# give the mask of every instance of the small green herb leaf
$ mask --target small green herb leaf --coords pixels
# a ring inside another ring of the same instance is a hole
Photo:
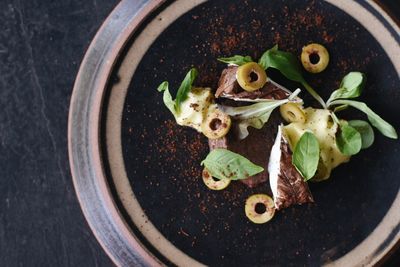
[[[348,107],[348,105],[341,105],[336,107],[335,106],[334,112],[339,112],[347,109]]]
[[[201,165],[204,165],[212,176],[218,179],[225,179],[236,180],[245,179],[249,177],[264,171],[265,169],[253,163],[246,158],[236,153],[230,151],[226,149],[213,149],[208,155],[201,163]]]
[[[336,135],[336,144],[342,154],[349,156],[357,154],[361,149],[362,143],[362,139],[360,134],[357,130],[350,126],[346,124],[342,124],[341,126],[340,124],[340,129]]]
[[[237,65],[240,66],[250,62],[253,62],[252,58],[249,56],[244,56],[236,55],[232,57],[222,58],[218,58],[218,61],[229,64]]]
[[[309,180],[314,176],[318,166],[320,149],[318,141],[316,137],[310,132],[305,132],[299,140],[296,145],[292,158],[292,162],[293,164],[303,177],[305,181]]]
[[[359,96],[360,96],[365,84],[366,78],[364,74],[360,72],[351,72],[345,76],[342,81],[339,89],[334,91],[331,95],[328,101],[328,104],[334,100],[338,99],[342,99],[355,98]]]
[[[361,93],[365,84],[366,80],[366,76],[363,73],[359,72],[351,72],[345,76],[342,81],[340,87],[346,90],[346,94],[342,97],[349,98],[358,97]]]
[[[359,132],[361,136],[362,141],[362,145],[361,148],[364,149],[368,148],[369,147],[373,144],[374,140],[374,132],[372,128],[368,122],[360,120],[351,120],[353,121],[349,121],[348,124]]]
[[[175,109],[177,113],[180,113],[180,107],[181,103],[187,99],[188,94],[190,91],[192,87],[192,85],[198,74],[198,71],[194,68],[192,68],[186,75],[179,88],[177,92],[176,98],[175,101]]]
[[[301,70],[300,66],[296,57],[292,54],[288,52],[284,52],[279,50],[276,44],[274,47],[266,51],[259,60],[259,64],[265,69],[269,68],[273,68],[278,70],[287,78],[294,81],[302,83],[304,82],[304,78],[302,77]]]
[[[170,111],[174,116],[176,116],[175,103],[175,101],[173,100],[171,95],[169,91],[169,83],[166,81],[164,81],[164,82],[160,84],[157,90],[160,92],[164,92],[163,97],[163,101],[165,105]]]
[[[393,139],[397,139],[398,137],[396,130],[389,123],[384,120],[378,115],[371,110],[365,103],[351,100],[345,100],[339,99],[341,100],[336,100],[332,102],[331,102],[330,106],[341,105],[348,105],[360,110],[366,114],[371,124],[375,127],[385,136]]]
[[[259,64],[265,69],[269,68],[273,68],[278,70],[287,78],[293,81],[301,83],[308,92],[325,108],[327,106],[323,100],[313,88],[306,82],[301,73],[301,69],[298,61],[296,57],[292,54],[288,52],[284,52],[279,50],[276,44],[274,47],[266,51],[259,60]]]
[[[168,90],[169,86],[169,85],[168,81],[165,81],[161,83],[157,89],[159,92],[164,92],[162,91]]]

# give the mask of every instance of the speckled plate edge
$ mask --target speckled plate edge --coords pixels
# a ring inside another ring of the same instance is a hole
[[[75,190],[86,220],[100,244],[116,265],[121,266],[160,266],[161,262],[142,246],[137,238],[133,235],[118,209],[110,191],[102,164],[100,149],[100,141],[99,137],[102,102],[109,77],[118,57],[129,38],[151,12],[164,2],[159,0],[148,1],[144,0],[122,0],[105,21],[97,33],[86,53],[76,79],[71,99],[68,123],[68,147],[70,164]]]
[[[78,198],[85,216],[96,237],[110,257],[117,265],[124,266],[130,265],[139,266],[157,266],[163,264],[147,250],[133,234],[119,212],[108,186],[102,165],[102,160],[99,137],[102,102],[108,79],[119,54],[130,37],[150,13],[164,2],[160,0],[147,1],[143,0],[132,1],[128,0],[120,3],[110,15],[98,32],[86,54],[77,77],[71,101],[68,130],[69,152],[70,162],[73,179]],[[385,243],[374,263],[383,258],[395,245],[400,236],[399,230],[394,229],[394,236]],[[395,29],[395,34],[400,32],[393,21],[374,3],[368,1],[371,10],[383,18],[384,22]]]

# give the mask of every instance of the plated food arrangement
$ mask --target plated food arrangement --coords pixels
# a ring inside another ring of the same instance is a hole
[[[392,254],[400,238],[399,158],[400,144],[395,138],[400,125],[398,114],[400,79],[400,30],[384,11],[372,1],[354,0],[299,1],[291,0],[242,0],[224,1],[183,0],[171,1],[123,0],[106,21],[89,48],[79,72],[72,97],[69,121],[69,152],[74,183],[84,214],[100,243],[118,266],[373,266],[381,263]]]
[[[199,72],[195,69],[190,69],[180,86],[174,101],[171,95],[167,80],[159,85],[158,91],[163,92],[163,102],[173,115],[178,125],[190,127],[205,135],[209,141],[210,153],[201,163],[204,167],[202,175],[205,185],[212,190],[224,190],[231,181],[239,180],[251,188],[269,180],[274,201],[266,194],[253,195],[247,199],[245,209],[246,216],[254,223],[266,223],[273,217],[275,211],[297,204],[301,204],[314,201],[306,181],[322,181],[328,179],[332,170],[341,164],[349,161],[350,157],[371,146],[374,141],[374,133],[371,124],[388,138],[397,139],[397,132],[392,126],[369,108],[365,103],[353,100],[361,95],[366,81],[365,74],[358,72],[351,72],[344,77],[339,88],[333,91],[326,103],[303,77],[296,56],[280,50],[275,46],[263,54],[257,63],[249,56],[236,55],[228,58],[220,58],[219,61],[227,63],[228,67],[223,70],[216,90],[192,86]],[[325,47],[319,44],[312,43],[302,48],[301,59],[303,67],[311,73],[318,73],[324,70],[329,62],[329,54]],[[302,85],[315,99],[322,108],[304,107],[303,100],[298,97],[300,88],[292,92],[268,78],[266,72],[270,68],[276,69],[287,78]],[[370,121],[339,119],[337,113],[350,107],[357,109],[365,113]],[[276,120],[281,119],[278,129],[267,124],[271,117]],[[280,108],[281,118],[277,118],[273,111]],[[276,135],[274,143],[269,142],[271,135]],[[248,127],[257,129],[250,135]]]

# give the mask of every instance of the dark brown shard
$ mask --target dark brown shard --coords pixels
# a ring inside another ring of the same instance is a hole
[[[229,66],[223,70],[220,78],[218,84],[218,88],[216,91],[215,95],[218,99],[222,94],[235,94],[235,93],[240,91],[242,89],[241,88],[236,79],[237,66]]]
[[[281,127],[279,125],[278,133],[274,144],[272,148],[268,168],[269,174],[270,172],[269,178],[271,189],[273,193],[274,201],[276,209],[281,209],[286,208],[292,205],[314,202],[312,195],[307,184],[301,175],[293,165],[292,162],[292,153],[288,143],[282,134]]]
[[[242,89],[238,83],[236,79],[237,66],[229,66],[228,68],[224,69],[219,80],[218,88],[215,94],[216,99],[220,97],[225,98],[237,100],[244,99],[255,99],[259,98],[272,99],[283,99],[288,97],[291,92],[285,89],[271,80],[269,79],[265,85],[260,89],[252,92],[248,92]]]
[[[222,148],[227,149],[228,147],[228,139],[225,135],[224,137],[216,139],[208,139],[209,145],[210,150],[213,150],[218,148]]]
[[[277,113],[273,113],[270,118],[267,124],[260,130],[249,127],[249,136],[243,140],[239,140],[234,136],[234,132],[232,131],[225,137],[218,139],[209,139],[209,144],[210,150],[218,148],[224,148],[241,155],[245,157],[254,163],[264,168],[264,171],[248,178],[240,181],[250,187],[254,187],[268,180],[269,175],[267,169],[269,158],[269,154],[273,144],[278,125],[281,123],[281,119]]]
[[[263,172],[248,178],[240,181],[253,188],[259,184],[267,181],[269,175],[267,169],[269,158],[269,154],[273,144],[277,128],[282,121],[277,113],[273,113],[268,122],[263,128],[259,130],[249,127],[249,134],[244,140],[239,140],[232,131],[225,137],[218,139],[209,139],[209,144],[210,150],[217,148],[224,148],[239,154],[247,158],[254,163],[265,168]],[[259,90],[252,92],[244,91],[239,85],[236,79],[237,66],[230,66],[223,70],[219,82],[219,87],[216,92],[216,97],[220,97],[238,101],[241,99],[284,99],[288,97],[291,92],[271,81],[266,83],[264,87]],[[240,105],[244,103],[238,104],[236,101],[234,104]],[[252,104],[254,103],[245,103]]]

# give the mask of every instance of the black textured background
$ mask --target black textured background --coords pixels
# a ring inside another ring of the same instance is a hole
[[[69,102],[74,80],[84,53],[100,25],[118,1],[112,0],[61,0],[0,0],[0,187],[0,266],[112,266],[111,262],[98,244],[83,217],[73,189],[68,163],[67,146],[67,119]],[[396,0],[385,0],[394,12],[400,13],[399,5]],[[399,267],[400,261],[398,256],[390,265]]]
[[[48,0],[24,0],[18,1],[0,0],[0,192],[0,266],[112,266],[111,262],[93,236],[82,214],[73,187],[69,167],[67,149],[67,123],[69,102],[74,80],[84,53],[99,27],[117,2],[110,0],[77,1],[67,0],[58,1]]]

